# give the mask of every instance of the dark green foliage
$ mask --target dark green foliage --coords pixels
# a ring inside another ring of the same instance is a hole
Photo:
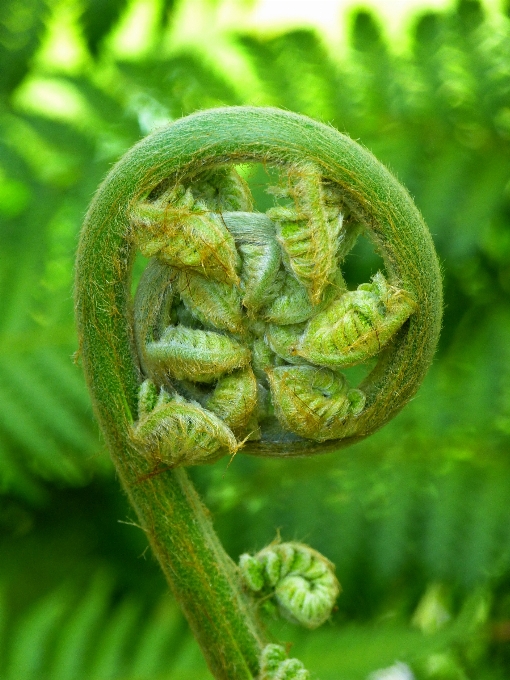
[[[100,43],[103,39],[117,23],[122,13],[128,5],[127,0],[86,0],[81,19],[82,24],[89,48],[93,55],[97,55]]]
[[[352,47],[361,52],[384,53],[386,49],[381,33],[381,29],[378,22],[372,13],[366,10],[362,10],[355,13],[352,21],[351,36]]]
[[[103,41],[117,25],[123,14],[130,6],[128,0],[84,0],[82,13],[80,22],[89,48],[92,55],[97,58],[99,55]],[[159,13],[160,27],[164,29],[171,19],[176,4],[175,0],[163,0],[160,4]]]
[[[38,46],[44,27],[44,22],[47,15],[47,4],[45,0],[26,0],[22,2],[15,0],[4,0],[0,8],[0,101],[13,90],[23,79],[30,68],[30,62]]]
[[[205,680],[210,677],[193,637],[187,636],[185,622],[176,604],[164,596],[150,607],[134,594],[114,598],[114,582],[104,571],[98,571],[89,583],[83,579],[67,582],[39,598],[17,617],[8,617],[3,622],[0,671],[3,680],[69,680],[75,678],[86,678],[90,680],[156,680],[171,677],[193,680]],[[4,603],[10,599],[4,594]]]
[[[351,15],[348,55],[342,58],[309,28],[275,35],[234,35],[238,50],[259,81],[258,104],[281,106],[329,122],[370,148],[408,187],[431,229],[444,268],[446,300],[444,327],[438,358],[417,398],[387,428],[352,449],[313,460],[269,461],[237,455],[229,468],[223,463],[193,473],[213,513],[220,536],[232,557],[264,547],[280,528],[283,539],[305,541],[334,561],[344,590],[331,628],[305,639],[288,629],[276,629],[276,638],[296,639],[296,654],[321,678],[360,678],[399,659],[411,663],[419,680],[431,677],[423,671],[426,655],[451,644],[468,679],[507,677],[510,564],[509,498],[510,378],[510,10],[494,19],[474,0],[462,0],[452,11],[419,14],[410,32],[411,51],[396,56],[377,17],[363,9]],[[203,107],[244,103],[237,83],[203,52],[189,50],[167,56],[161,49],[130,62],[102,61],[104,44],[126,3],[85,3],[81,21],[97,72],[55,76],[81,97],[89,112],[73,123],[27,113],[14,106],[11,94],[28,74],[41,75],[32,65],[48,12],[45,2],[4,2],[0,11],[0,396],[1,581],[6,594],[0,643],[0,678],[133,678],[209,678],[172,602],[156,603],[165,588],[154,563],[137,559],[145,547],[136,529],[116,524],[130,512],[111,500],[119,493],[93,417],[80,370],[70,359],[76,350],[72,305],[72,270],[78,230],[91,194],[112,163],[153,125]],[[470,630],[430,638],[407,625],[429,583],[440,581],[448,590],[453,622],[476,587],[493,594],[485,630],[470,638]],[[362,238],[345,263],[349,288],[369,279],[381,265]],[[172,17],[173,3],[165,2],[161,15],[162,26]],[[82,561],[81,571],[67,560],[75,551]],[[263,172],[250,179],[256,193]],[[465,651],[483,645],[478,657]]]
[[[461,30],[466,33],[469,33],[477,29],[483,22],[485,18],[485,13],[480,0],[459,0],[457,7],[458,19],[458,24]]]
[[[221,73],[215,66],[202,57],[191,52],[183,52],[163,60],[155,55],[146,60],[137,62],[124,62],[119,64],[120,70],[127,77],[126,86],[138,88],[149,105],[151,97],[153,107],[157,103],[168,112],[169,119],[177,118],[199,109],[217,106],[238,104],[242,103],[236,94],[233,85],[225,74]]]
[[[238,38],[241,47],[254,68],[260,80],[267,98],[264,103],[280,106],[324,120],[331,120],[342,98],[341,75],[332,61],[323,42],[315,32],[308,29],[300,29],[271,38],[259,37],[248,35]],[[298,70],[300,78],[295,78]]]

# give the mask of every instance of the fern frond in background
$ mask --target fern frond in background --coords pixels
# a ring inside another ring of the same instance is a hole
[[[114,600],[115,588],[112,579],[100,570],[88,584],[84,579],[67,583],[46,594],[14,620],[5,619],[1,653],[0,676],[4,680],[71,680],[77,678],[86,678],[90,680],[113,680],[118,677],[127,680],[151,680],[172,677],[205,680],[210,677],[195,640],[187,634],[185,622],[176,604],[166,595],[149,607],[130,594]],[[4,601],[8,603],[8,596],[4,594]]]
[[[330,628],[306,642],[290,628],[271,623],[277,638],[293,639],[303,651],[299,656],[323,678],[361,678],[398,660],[409,664],[417,678],[505,678],[509,669],[510,573],[509,486],[510,386],[510,12],[489,13],[475,0],[461,0],[450,10],[419,13],[410,28],[408,51],[394,51],[377,16],[364,8],[351,13],[348,45],[333,45],[309,27],[271,34],[243,32],[223,37],[256,86],[253,98],[204,44],[171,48],[181,3],[160,2],[147,48],[133,57],[120,56],[109,46],[130,5],[116,0],[101,4],[101,22],[96,1],[73,6],[82,57],[73,67],[45,62],[41,44],[59,3],[5,1],[0,11],[0,290],[0,577],[4,594],[0,643],[0,678],[208,678],[206,669],[152,561],[137,559],[146,546],[140,531],[116,520],[131,521],[96,429],[79,367],[71,361],[76,348],[72,304],[72,270],[78,230],[93,191],[115,159],[153,127],[201,108],[242,103],[281,106],[328,122],[368,146],[409,188],[432,231],[444,267],[446,300],[444,327],[438,358],[416,399],[386,429],[353,448],[317,459],[282,463],[237,456],[228,468],[222,463],[192,472],[212,511],[221,539],[232,556],[261,549],[279,530],[284,540],[309,541],[334,561],[344,590]],[[346,279],[352,288],[378,270],[380,258],[362,238],[346,261]],[[436,633],[425,632],[425,611],[440,611],[443,606],[450,620]],[[255,195],[267,176],[261,167],[249,179]]]

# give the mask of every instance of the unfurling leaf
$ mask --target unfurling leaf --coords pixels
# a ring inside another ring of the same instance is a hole
[[[190,185],[193,196],[197,202],[204,204],[208,210],[215,212],[234,211],[251,211],[253,207],[253,198],[247,182],[230,166],[217,166],[190,178]]]
[[[177,279],[177,289],[184,304],[190,313],[194,316],[205,326],[212,326],[217,329],[229,331],[235,334],[243,334],[243,318],[241,310],[241,302],[240,293],[237,287],[223,282],[211,280],[199,274],[187,271],[181,271]]]
[[[259,680],[310,680],[310,674],[299,660],[295,658],[288,658],[284,647],[276,644],[267,644],[262,651],[260,659],[260,673]]]
[[[262,317],[269,323],[274,323],[283,325],[300,323],[309,319],[314,314],[314,308],[309,298],[307,291],[292,274],[282,272],[280,275],[283,279],[283,285],[280,294],[268,306],[264,307],[261,313]]]
[[[257,379],[267,381],[265,370],[274,365],[275,356],[273,352],[263,338],[256,338],[252,344],[252,367]]]
[[[269,324],[266,333],[266,340],[269,346],[277,356],[291,364],[304,364],[308,362],[296,354],[296,347],[306,326],[305,322],[300,324],[282,325]]]
[[[365,407],[365,393],[347,387],[342,376],[329,370],[361,362],[380,352],[416,307],[410,294],[387,283],[382,273],[349,293],[339,265],[362,229],[344,203],[343,187],[322,176],[312,163],[301,166],[286,166],[281,186],[269,191],[289,201],[265,213],[253,212],[253,202],[246,184],[231,167],[210,168],[173,185],[160,184],[146,200],[139,203],[131,213],[132,229],[145,255],[156,254],[160,270],[168,260],[174,264],[165,269],[171,282],[160,304],[166,307],[158,316],[148,315],[140,351],[142,372],[153,379],[158,386],[171,386],[187,399],[216,414],[240,440],[258,440],[289,432],[317,443],[350,437],[362,421],[356,418]],[[145,399],[149,405],[154,397],[149,391]]]
[[[254,374],[249,366],[221,378],[218,382],[210,398],[205,401],[206,408],[214,413],[225,422],[235,434],[244,436],[248,424],[257,405],[257,382]]]
[[[235,453],[239,447],[233,434],[226,424],[214,414],[195,403],[188,402],[177,394],[171,396],[162,389],[155,407],[146,414],[140,401],[145,399],[145,395],[154,392],[154,384],[147,380],[141,385],[139,395],[139,409],[143,414],[133,427],[132,436],[134,443],[159,462],[175,467],[179,465],[195,465],[214,462],[225,455]]]
[[[344,377],[327,369],[310,366],[282,366],[267,370],[276,415],[283,428],[291,431],[300,436],[320,442],[341,438],[345,433],[345,423],[348,417],[359,415],[365,406],[365,396],[360,390],[348,388]]]
[[[312,304],[305,289],[295,278],[292,274],[281,272],[278,278],[283,277],[283,285],[279,294],[268,306],[260,311],[267,323],[283,325],[297,324],[306,321],[327,307],[332,301],[336,299],[347,290],[340,269],[332,275],[331,280],[323,291],[322,296],[317,305]]]
[[[146,352],[149,359],[160,364],[170,376],[180,380],[209,383],[216,380],[226,373],[246,365],[250,359],[250,350],[235,340],[215,332],[196,329],[190,329],[183,326],[170,326],[164,332],[159,341],[147,344]]]
[[[147,257],[157,256],[174,267],[201,274],[214,280],[235,284],[239,283],[238,270],[240,266],[240,259],[235,247],[234,239],[225,226],[218,215],[196,205],[189,189],[184,193],[183,187],[179,185],[153,202],[145,201],[140,202],[132,209],[130,217],[134,238],[143,255]]]
[[[416,303],[406,291],[389,286],[379,271],[374,277],[372,284],[361,284],[356,291],[346,293],[313,318],[309,323],[296,350],[298,355],[317,365],[334,368],[350,366],[361,362],[378,353],[390,340],[396,332],[416,309]]]
[[[317,168],[311,165],[290,167],[287,177],[287,186],[279,193],[294,200],[294,207],[278,206],[269,210],[267,214],[277,224],[277,235],[286,256],[285,261],[289,269],[306,289],[313,304],[318,304],[321,299],[324,289],[337,269],[338,263],[336,253],[339,246],[339,235],[342,228],[343,216],[339,208],[328,204],[324,193],[321,175]]]
[[[283,282],[281,277],[277,281],[277,276],[281,262],[281,254],[280,247],[276,239],[275,226],[267,216],[261,213],[253,213],[240,212],[236,213],[223,213],[222,219],[234,238],[242,260],[241,275],[241,289],[243,293],[243,304],[252,316],[262,307],[267,304],[278,295]]]

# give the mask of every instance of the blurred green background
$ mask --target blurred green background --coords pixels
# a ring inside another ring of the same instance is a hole
[[[309,27],[275,31],[220,28],[224,2],[201,0],[201,16],[189,14],[190,1],[156,0],[3,0],[0,10],[0,674],[1,680],[203,680],[211,678],[122,494],[94,420],[80,369],[71,359],[76,347],[72,307],[73,261],[80,224],[95,188],[119,155],[156,126],[202,108],[232,104],[276,105],[326,121],[371,149],[409,189],[432,231],[444,272],[446,306],[443,333],[435,362],[418,395],[394,421],[367,441],[333,455],[283,462],[242,457],[191,472],[213,515],[220,536],[231,557],[260,548],[275,538],[306,541],[334,561],[344,590],[330,624],[306,635],[285,622],[267,621],[275,640],[294,642],[292,650],[320,680],[496,680],[510,677],[510,192],[510,2],[489,11],[476,0],[461,0],[442,11],[418,10],[398,44],[389,37],[378,14],[361,7],[345,16],[346,38],[335,42]],[[374,253],[360,243],[346,262],[349,281],[366,280],[378,267]],[[194,27],[208,24],[215,29],[203,37]]]

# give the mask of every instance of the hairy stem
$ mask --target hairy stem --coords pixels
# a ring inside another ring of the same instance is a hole
[[[131,208],[168,177],[176,180],[219,163],[265,162],[272,165],[313,163],[325,178],[335,183],[350,211],[366,225],[381,252],[392,286],[408,291],[418,307],[362,386],[368,400],[353,436],[332,444],[335,448],[358,441],[383,425],[414,395],[432,359],[440,328],[441,294],[439,270],[432,243],[422,219],[406,191],[371,154],[335,130],[298,115],[273,109],[234,108],[197,113],[158,131],[138,143],[117,163],[96,193],[85,220],[78,253],[76,280],[76,310],[82,359],[95,410],[123,484],[141,524],[216,678],[234,680],[252,677],[258,673],[260,652],[265,644],[259,625],[239,586],[236,568],[222,549],[203,506],[183,470],[154,469],[154,463],[133,445],[130,433],[137,411],[137,396],[142,377],[133,334],[133,311],[130,290],[134,250],[128,216]],[[281,455],[305,453],[298,448],[288,453],[282,443]]]

